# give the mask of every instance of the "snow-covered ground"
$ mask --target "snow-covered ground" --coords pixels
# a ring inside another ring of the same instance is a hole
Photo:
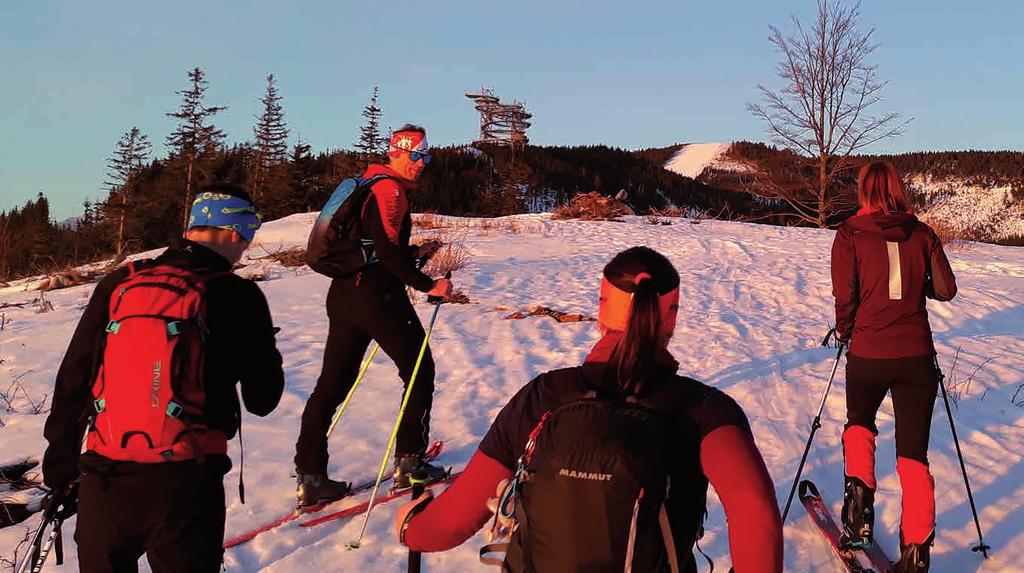
[[[664,168],[677,174],[695,179],[699,177],[707,168],[711,167],[723,171],[736,171],[745,169],[744,165],[725,159],[725,157],[732,143],[696,143],[684,145],[664,164]]]
[[[713,221],[654,226],[639,217],[620,222],[551,221],[546,214],[513,217],[520,224],[480,228],[474,221],[447,219],[465,225],[473,262],[453,279],[473,304],[442,307],[432,343],[438,371],[432,437],[449,440],[444,463],[463,467],[501,406],[527,381],[543,370],[578,363],[598,337],[593,323],[559,323],[545,317],[503,321],[508,311],[538,304],[569,312],[594,313],[601,267],[615,252],[636,244],[650,245],[668,255],[682,274],[680,319],[671,347],[684,372],[728,392],[745,408],[775,483],[780,504],[785,499],[835,352],[818,346],[832,316],[828,261],[833,232]],[[979,245],[950,254],[961,295],[951,304],[928,303],[941,361],[948,374],[958,347],[961,353],[953,376],[961,381],[975,374],[954,412],[987,541],[995,550],[987,562],[969,550],[977,539],[941,399],[935,407],[930,458],[937,485],[938,532],[933,554],[933,572],[1024,572],[1018,549],[1024,541],[1024,410],[1011,402],[1024,379],[1024,249]],[[237,500],[238,465],[226,478],[228,537],[290,510],[294,497],[291,459],[302,409],[319,372],[327,325],[322,305],[329,280],[303,270],[285,269],[266,258],[248,261],[243,273],[262,273],[274,280],[259,283],[271,303],[287,373],[287,388],[279,408],[268,418],[245,417],[247,504]],[[352,553],[344,548],[358,533],[359,519],[304,530],[288,526],[226,552],[226,567],[232,571],[404,571],[405,553],[391,534],[396,503],[377,508],[362,548]],[[47,293],[56,310],[36,315],[29,307],[4,309],[10,322],[0,334],[0,393],[17,380],[35,401],[49,393],[64,349],[93,286],[83,286]],[[400,400],[396,369],[379,355],[331,443],[331,472],[335,478],[364,480],[374,474]],[[838,511],[841,496],[842,456],[839,446],[844,415],[843,376],[841,368],[805,471]],[[891,555],[897,553],[900,498],[895,466],[892,408],[887,399],[879,415],[877,526],[879,541]],[[25,394],[12,397],[14,413],[0,400],[0,462],[43,454],[43,415],[33,414]],[[836,571],[829,549],[797,506],[786,525],[786,571]],[[303,213],[264,226],[250,257],[258,259],[275,250],[304,244],[313,215]],[[423,557],[426,571],[482,571],[476,556],[483,539],[478,535],[456,550]],[[729,569],[728,545],[722,508],[712,495],[704,547],[722,571]],[[8,555],[27,527],[0,529],[0,557]],[[22,302],[36,295],[11,289],[0,294],[0,302]],[[61,571],[77,570],[72,536],[67,534],[67,563]],[[425,321],[432,308],[421,304],[417,308]],[[230,449],[237,462],[238,442]]]

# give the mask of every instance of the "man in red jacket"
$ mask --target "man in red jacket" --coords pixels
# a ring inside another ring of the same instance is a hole
[[[371,341],[379,342],[381,349],[395,362],[404,385],[409,383],[426,332],[406,293],[406,285],[432,296],[448,297],[452,290],[450,281],[442,278],[434,280],[418,269],[414,261],[429,254],[437,245],[409,246],[412,224],[407,192],[412,189],[430,158],[425,130],[419,126],[405,125],[392,134],[388,154],[388,164],[370,164],[361,179],[378,178],[360,211],[360,238],[369,246],[365,253],[367,263],[358,273],[332,280],[327,297],[329,331],[321,374],[303,412],[295,459],[298,477],[298,506],[303,507],[341,498],[349,493],[348,484],[327,478],[328,455],[326,433],[333,414],[355,381],[361,361]],[[406,411],[396,437],[395,485],[407,486],[410,473],[423,472],[431,482],[444,476],[446,471],[421,460],[428,443],[430,414],[434,384],[435,366],[429,347],[423,358]]]
[[[909,213],[909,203],[894,167],[886,162],[872,162],[860,171],[858,193],[861,210],[838,229],[832,250],[832,277],[836,314],[836,328],[841,340],[849,345],[847,360],[847,423],[843,438],[846,481],[843,512],[844,542],[852,546],[869,544],[873,535],[873,499],[876,486],[874,467],[876,413],[887,392],[891,391],[896,423],[897,470],[903,490],[901,537],[902,557],[896,572],[927,572],[935,522],[934,482],[928,467],[927,455],[931,418],[939,381],[925,298],[949,302],[957,293],[956,281],[940,242],[933,230]]]

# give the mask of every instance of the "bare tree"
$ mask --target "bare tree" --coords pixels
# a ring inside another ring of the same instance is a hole
[[[182,96],[182,103],[177,111],[165,115],[179,120],[179,125],[167,138],[167,143],[173,154],[184,159],[186,166],[186,182],[184,194],[184,207],[183,229],[187,226],[190,211],[195,164],[199,157],[218,148],[224,139],[224,132],[207,122],[212,116],[228,108],[224,106],[205,106],[202,101],[209,84],[205,79],[205,72],[197,67],[187,73],[191,85],[188,89],[176,92]]]
[[[106,183],[112,193],[111,200],[114,194],[120,195],[120,204],[117,208],[119,214],[117,249],[117,255],[120,259],[126,247],[125,231],[129,199],[132,193],[133,177],[143,166],[151,153],[151,144],[147,136],[141,133],[138,127],[134,127],[125,133],[117,143],[114,154],[107,162],[109,179]]]
[[[872,41],[873,29],[863,32],[858,27],[859,3],[846,7],[838,0],[817,0],[817,20],[811,28],[804,28],[798,19],[793,17],[794,32],[787,36],[771,25],[769,39],[781,55],[777,71],[782,87],[774,89],[759,85],[763,103],[748,105],[748,111],[765,122],[774,142],[793,151],[803,164],[797,174],[768,173],[755,167],[757,193],[763,197],[785,201],[799,220],[822,227],[828,226],[832,217],[854,207],[853,195],[836,186],[836,177],[851,166],[850,155],[883,139],[901,135],[909,120],[901,122],[899,114],[891,112],[876,116],[868,114],[868,109],[881,100],[881,91],[888,82],[879,79],[876,66],[867,61],[878,45]]]
[[[259,100],[263,105],[263,113],[256,117],[257,122],[254,128],[256,159],[255,163],[254,192],[254,199],[259,199],[265,185],[269,170],[274,166],[287,160],[288,156],[287,138],[289,133],[284,120],[284,114],[274,74],[269,74],[266,78],[267,84],[265,96]]]

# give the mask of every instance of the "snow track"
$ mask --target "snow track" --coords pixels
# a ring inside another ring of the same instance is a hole
[[[833,232],[710,221],[653,226],[638,217],[619,222],[549,221],[546,215],[517,216],[527,232],[470,229],[467,243],[474,261],[453,280],[474,303],[442,307],[432,343],[438,373],[432,438],[448,440],[443,462],[460,468],[469,458],[499,409],[524,383],[543,370],[578,363],[598,337],[593,323],[559,323],[545,316],[503,321],[505,314],[539,304],[567,312],[596,313],[600,268],[618,251],[641,243],[660,250],[674,262],[682,277],[679,323],[670,348],[681,364],[681,372],[722,388],[747,411],[782,503],[786,497],[835,352],[818,346],[833,317],[828,257]],[[937,488],[938,532],[933,557],[933,572],[1024,572],[1015,550],[1024,543],[1024,412],[1010,401],[1024,381],[1024,249],[979,245],[950,255],[961,291],[949,305],[928,303],[941,361],[950,381],[974,377],[954,411],[992,558],[985,563],[968,549],[977,541],[941,398],[936,404],[930,456]],[[287,390],[279,408],[268,418],[245,417],[247,505],[237,502],[237,467],[227,476],[228,536],[288,509],[293,502],[292,456],[302,408],[318,377],[327,326],[323,303],[329,280],[305,271],[278,267],[264,259],[250,264],[276,279],[260,283],[270,302],[287,371]],[[358,533],[358,520],[301,530],[287,526],[225,553],[230,571],[404,571],[405,552],[394,540],[390,525],[397,503],[376,510],[362,549],[352,553],[343,546]],[[4,309],[12,323],[0,334],[0,392],[16,377],[33,399],[50,392],[61,356],[92,287],[83,286],[47,294],[57,310],[43,315],[16,308]],[[379,354],[331,443],[331,473],[338,479],[364,479],[375,472],[401,397],[397,372],[386,357]],[[835,510],[840,505],[842,470],[840,439],[844,417],[844,375],[841,367],[805,470]],[[896,554],[900,503],[895,461],[891,402],[886,400],[879,414],[877,536],[888,553]],[[25,398],[15,398],[13,414],[0,405],[0,460],[42,456],[44,415],[33,415]],[[800,511],[793,511],[786,526],[786,571],[833,571],[831,551]],[[266,224],[258,239],[268,250],[304,244],[312,217],[306,213]],[[483,537],[479,535],[454,551],[423,556],[426,571],[483,571],[475,556]],[[728,568],[728,543],[721,506],[713,494],[703,547],[724,571]],[[0,556],[8,556],[25,528],[0,529]],[[70,535],[64,572],[78,569]],[[0,302],[30,299],[29,293],[5,292]],[[431,308],[418,304],[419,315],[427,321]],[[955,370],[950,374],[957,348],[960,352]],[[237,441],[230,449],[237,462]]]

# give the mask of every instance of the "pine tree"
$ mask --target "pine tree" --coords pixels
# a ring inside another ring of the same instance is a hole
[[[258,200],[261,193],[264,189],[270,168],[287,160],[288,156],[287,141],[289,132],[285,123],[283,110],[280,103],[281,97],[277,91],[276,80],[274,74],[269,74],[266,79],[267,83],[266,93],[260,101],[263,105],[263,114],[256,117],[257,122],[254,128],[256,159],[255,157],[254,199]]]
[[[363,160],[366,164],[376,156],[380,156],[386,151],[385,146],[387,139],[382,136],[380,129],[380,119],[382,115],[382,109],[378,106],[379,86],[375,86],[369,103],[363,108],[362,115],[366,120],[366,124],[360,128],[360,136],[355,145]]]
[[[148,159],[151,152],[151,144],[147,136],[141,133],[137,127],[133,127],[130,131],[126,132],[117,143],[114,155],[107,160],[108,171],[107,175],[109,180],[105,184],[109,187],[110,195],[108,202],[108,208],[116,196],[120,196],[120,205],[116,207],[119,219],[117,237],[116,252],[119,258],[124,251],[126,245],[125,234],[126,223],[128,216],[129,202],[133,189],[133,177],[144,165]]]
[[[202,100],[208,85],[203,70],[197,67],[187,72],[191,85],[187,90],[175,92],[182,96],[182,102],[177,112],[170,112],[165,115],[179,120],[179,126],[167,137],[167,143],[172,151],[172,155],[179,157],[186,163],[186,181],[184,193],[184,208],[183,229],[187,226],[190,209],[195,165],[202,156],[219,148],[224,139],[224,133],[207,122],[212,116],[228,108],[224,106],[204,106]]]

